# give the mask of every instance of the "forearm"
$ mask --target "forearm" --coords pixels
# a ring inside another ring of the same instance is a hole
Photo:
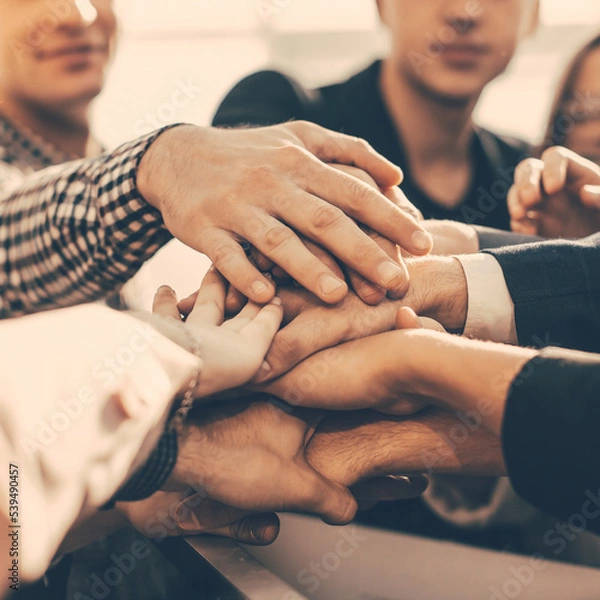
[[[451,413],[431,408],[411,418],[390,417],[367,411],[349,413],[331,414],[320,426],[307,449],[307,457],[310,463],[325,476],[346,485],[351,485],[363,479],[389,474],[414,473],[454,473],[497,476],[506,474],[499,439],[471,417],[458,413]]]
[[[12,189],[0,198],[0,233],[5,240],[5,250],[0,255],[0,294],[4,302],[0,309],[0,316],[12,316],[99,299],[116,290],[136,273],[142,264],[170,239],[159,212],[147,203],[137,188],[136,177],[140,161],[160,132],[156,132],[100,157],[45,170],[25,180],[24,184]]]
[[[414,351],[409,354],[410,365],[408,371],[411,380],[410,389],[419,396],[437,399],[443,407],[453,411],[473,411],[481,417],[483,425],[495,434],[499,435],[508,393],[511,384],[524,365],[537,354],[535,350],[472,340],[435,332],[416,330],[397,332],[404,337],[398,339],[399,344],[412,344]],[[398,386],[406,385],[405,381],[399,380]]]

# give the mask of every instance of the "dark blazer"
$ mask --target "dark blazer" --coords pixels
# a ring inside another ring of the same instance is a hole
[[[540,509],[560,517],[577,532],[582,527],[600,534],[600,355],[587,354],[548,347],[526,365],[512,384],[507,401],[502,430],[502,445],[509,477],[517,493]],[[554,543],[551,530],[543,541],[549,545]]]
[[[508,288],[515,306],[516,329],[520,345],[540,347],[559,346],[592,352],[600,352],[600,233],[578,241],[549,240],[485,250],[497,259],[503,271]]]
[[[470,189],[461,203],[453,209],[447,209],[434,202],[413,180],[407,155],[381,92],[379,75],[381,63],[378,61],[344,82],[312,90],[306,89],[292,78],[274,71],[265,71],[253,74],[239,82],[224,99],[213,120],[214,126],[270,125],[293,120],[307,120],[327,128],[365,139],[380,153],[403,169],[404,180],[400,187],[412,203],[420,209],[425,218],[447,219],[506,230],[511,229],[506,199],[516,165],[529,154],[529,147],[523,141],[498,136],[482,128],[475,128],[471,147],[474,175]]]

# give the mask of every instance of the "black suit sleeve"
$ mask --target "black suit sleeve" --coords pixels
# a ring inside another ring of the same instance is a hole
[[[220,105],[213,119],[213,126],[224,126],[229,127],[249,125],[256,126],[264,126],[277,124],[293,120],[299,120],[310,119],[311,107],[313,101],[312,92],[306,90],[297,82],[293,79],[275,71],[262,71],[244,78],[229,92]]]
[[[547,241],[507,247],[487,251],[497,259],[503,271],[507,286],[515,306],[515,318],[519,344],[536,347],[559,346],[594,352],[600,352],[600,233],[578,241]]]
[[[510,246],[540,241],[543,239],[536,236],[531,236],[480,226],[474,226],[479,239],[479,246],[481,250],[499,248],[505,246]]]
[[[507,401],[502,430],[502,444],[508,474],[517,493],[540,509],[567,520],[573,515],[578,514],[576,526],[581,528],[581,518],[586,520],[588,529],[600,534],[600,355],[548,348],[526,365],[513,383]]]

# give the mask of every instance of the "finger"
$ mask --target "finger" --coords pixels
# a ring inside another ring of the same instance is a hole
[[[584,185],[581,189],[580,194],[580,198],[583,204],[588,207],[600,209],[600,185],[595,186],[593,185]]]
[[[289,205],[285,215],[277,215],[286,220],[296,229],[328,250],[342,262],[371,282],[389,291],[404,290],[408,280],[408,273],[405,266],[391,260],[385,252],[350,218],[340,209],[306,193],[301,201]]]
[[[317,244],[301,236],[302,241],[308,249],[340,279],[344,280],[344,272],[337,261],[335,259],[329,252]]]
[[[351,269],[347,269],[347,275],[351,287],[362,301],[370,305],[377,305],[385,299],[386,295],[385,289],[370,282],[355,271]]]
[[[329,315],[325,312],[308,310],[301,312],[285,327],[277,333],[265,359],[266,368],[259,371],[253,380],[255,384],[261,384],[281,376],[296,367],[305,373],[308,381],[316,377],[321,379],[331,366],[327,362],[328,358],[324,356],[322,364],[315,357],[315,363],[299,365],[306,359],[320,351],[360,337],[371,336],[388,331],[393,328],[396,310],[393,303],[385,303],[376,308],[367,308],[361,305],[365,310],[349,312],[350,308],[344,311],[332,311]],[[276,389],[282,393],[286,390],[286,382],[282,381]]]
[[[374,150],[365,140],[330,131],[314,124],[300,121],[293,124],[296,132],[308,150],[324,162],[329,163],[341,163],[358,167],[370,175],[380,187],[397,186],[402,180],[402,170]]]
[[[266,214],[261,216],[256,216],[252,219],[247,219],[239,233],[251,241],[253,245],[288,274],[301,285],[312,292],[324,301],[330,303],[336,303],[342,300],[348,290],[347,284],[341,279],[317,257],[310,252],[293,230],[274,218]]]
[[[274,263],[266,257],[259,251],[255,248],[252,248],[251,255],[256,265],[260,271],[270,271],[274,267]]]
[[[351,286],[363,302],[372,305],[377,305],[386,297],[386,291],[381,287],[371,283],[355,271],[351,269],[346,269]],[[368,230],[367,232],[371,238],[391,259],[400,264],[402,260],[399,254],[397,245],[372,230]],[[404,295],[408,289],[408,276],[404,287],[390,294],[393,299],[398,299]]]
[[[225,301],[225,314],[236,314],[240,312],[247,303],[247,298],[233,286],[229,285]]]
[[[207,497],[202,493],[197,493],[187,498],[178,503],[174,511],[174,519],[181,533],[200,533],[225,527],[227,527],[233,523],[253,513],[249,511],[238,509]]]
[[[407,307],[401,307],[398,311],[396,317],[396,329],[400,330],[403,329],[422,329],[422,324],[415,312],[411,308]]]
[[[207,273],[198,292],[194,306],[187,318],[187,323],[202,325],[221,325],[224,319],[226,287],[226,280],[212,267]]]
[[[161,316],[174,318],[181,321],[181,317],[177,303],[177,297],[175,292],[170,286],[163,285],[156,292],[153,302],[152,312]]]
[[[196,291],[180,301],[179,300],[178,307],[179,311],[183,316],[187,317],[192,310],[195,304],[198,294],[199,290]]]
[[[565,187],[567,180],[567,173],[569,160],[567,154],[559,147],[555,147],[545,150],[541,157],[544,164],[542,175],[542,183],[546,194],[551,195],[555,194]]]
[[[354,517],[357,510],[357,503],[355,499],[347,488],[339,484],[326,479],[306,463],[297,468],[295,478],[292,473],[292,478],[297,479],[297,484],[292,484],[292,489],[297,493],[290,501],[290,509],[297,512],[314,514],[319,515],[327,524],[348,524]]]
[[[517,196],[517,202],[526,210],[542,201],[541,177],[544,168],[544,164],[540,159],[530,159],[523,160],[516,168],[515,173],[515,184]]]
[[[239,330],[239,333],[248,339],[252,340],[256,351],[264,357],[267,353],[278,330],[283,317],[283,310],[280,298],[275,297],[268,305],[260,309],[256,316]]]
[[[526,215],[527,210],[521,202],[520,195],[520,189],[517,185],[512,185],[509,190],[507,197],[507,204],[511,220],[518,222],[524,219]]]
[[[237,289],[245,296],[260,304],[268,303],[274,296],[275,288],[271,281],[258,271],[248,258],[239,243],[233,239],[232,234],[216,228],[204,231],[204,243],[201,249],[213,262],[217,270]]]
[[[321,164],[313,167],[309,173],[306,169],[298,174],[303,178],[307,191],[337,207],[346,214],[396,243],[413,254],[421,255],[429,252],[434,244],[431,237],[415,218],[388,200],[382,193],[355,177]]]
[[[407,476],[397,476],[377,477],[357,484],[350,488],[357,501],[359,510],[366,510],[381,501],[390,501],[408,499],[418,497],[424,492],[428,485],[428,479],[421,475]]]
[[[381,190],[385,197],[391,201],[402,210],[409,214],[417,221],[423,221],[424,219],[422,212],[413,204],[408,199],[402,190],[399,187],[396,186]]]
[[[279,534],[280,526],[280,522],[278,516],[274,513],[266,513],[246,517],[225,527],[218,529],[205,532],[211,534],[229,538],[250,545],[268,545],[274,542]]]
[[[425,317],[419,317],[420,324],[421,328],[446,333],[446,331],[442,324],[435,320],[431,318]]]

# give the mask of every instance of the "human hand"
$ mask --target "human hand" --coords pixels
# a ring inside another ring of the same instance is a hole
[[[231,507],[209,498],[204,493],[195,493],[191,495],[187,492],[158,492],[143,501],[117,503],[116,510],[127,520],[128,524],[134,527],[145,536],[155,539],[161,539],[174,536],[208,534],[226,537],[248,544],[262,545],[272,543],[277,537],[279,530],[279,518],[273,513],[257,514]]]
[[[420,315],[433,318],[446,329],[459,330],[465,326],[467,307],[467,283],[462,267],[455,258],[435,257],[426,257],[406,261],[412,282],[407,294],[402,300],[394,301],[386,299],[377,306],[368,306],[355,295],[350,294],[334,308],[326,305],[302,290],[292,289],[280,289],[279,293],[284,307],[284,326],[276,335],[262,367],[253,381],[258,384],[271,380],[285,373],[305,359],[322,350],[334,347],[342,343],[389,331],[394,328],[397,310],[403,306],[411,307]]]
[[[508,194],[508,205],[511,216],[511,228],[518,233],[538,235],[549,238],[563,237],[578,238],[590,235],[600,230],[600,167],[592,162],[563,147],[552,147],[545,151],[540,159],[526,159],[519,164],[515,172],[515,181]]]
[[[303,245],[296,232],[318,244],[373,283],[389,291],[401,290],[406,284],[404,271],[359,228],[355,221],[364,224],[414,254],[427,253],[431,240],[413,217],[400,209],[372,187],[325,164],[329,162],[352,164],[369,173],[381,187],[392,187],[400,181],[401,171],[371,149],[364,141],[338,134],[305,122],[294,122],[267,128],[244,130],[225,130],[180,126],[163,133],[151,146],[141,162],[137,176],[140,194],[161,212],[167,228],[184,243],[208,255],[222,274],[247,297],[258,303],[268,302],[275,294],[274,285],[253,266],[240,245],[240,240],[247,241],[301,284],[327,303],[338,303],[347,292],[347,284]]]
[[[352,485],[355,481],[375,479],[389,474],[402,473],[426,473],[430,475],[438,473],[499,476],[506,475],[500,440],[483,426],[481,416],[476,413],[453,413],[434,408],[430,408],[410,418],[383,415],[370,411],[331,413],[322,421],[307,447],[306,454],[308,462],[325,476],[346,485]],[[423,486],[422,480],[413,480],[413,490]]]
[[[335,258],[321,247],[300,235],[304,245],[339,277],[347,280],[358,297],[368,304],[375,305],[381,302],[386,296],[386,290],[372,283],[351,268],[344,265],[340,268]],[[380,189],[374,179],[366,172],[356,167],[339,164],[330,164],[331,167],[358,179],[378,190],[399,208],[414,217],[416,221],[423,221],[422,215],[406,197],[397,186]],[[362,231],[366,233],[387,255],[404,270],[404,283],[389,296],[396,298],[403,297],[408,288],[409,278],[398,245],[365,225],[358,224]],[[270,261],[260,252],[253,248],[251,254],[258,267],[263,271],[271,272],[275,280],[285,282],[290,279],[289,275]]]
[[[225,280],[212,268],[206,275],[185,324],[181,320],[175,293],[171,288],[164,286],[159,289],[154,300],[153,313],[165,317],[163,323],[157,322],[156,326],[162,325],[161,332],[191,351],[191,343],[195,343],[203,362],[202,371],[195,392],[195,397],[199,398],[241,385],[253,377],[261,365],[281,322],[283,312],[280,299],[274,298],[267,306],[262,307],[250,302],[232,319],[224,321],[226,290]]]
[[[192,488],[202,491],[212,499],[237,508],[256,512],[293,511],[320,515],[326,522],[340,524],[349,522],[355,515],[357,504],[349,490],[337,483],[325,479],[307,463],[304,457],[304,448],[324,414],[320,411],[292,410],[287,412],[272,402],[230,403],[215,408],[203,407],[192,412],[186,422],[180,425],[178,461],[164,489],[170,491]]]

